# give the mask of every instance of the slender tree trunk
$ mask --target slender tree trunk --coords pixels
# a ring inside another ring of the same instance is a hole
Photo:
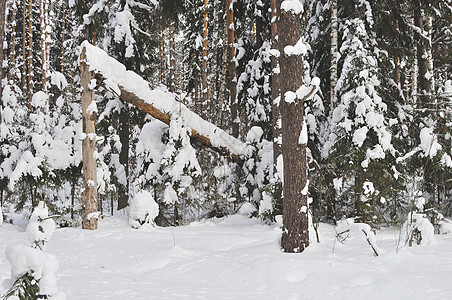
[[[418,58],[417,60],[418,53],[418,49],[416,44],[413,48],[413,57],[412,61],[413,61],[412,65],[411,74],[411,93],[412,103],[415,104],[417,103],[418,89]],[[413,19],[413,23],[414,25],[414,21]]]
[[[400,87],[401,87],[401,70],[400,61],[400,57],[397,52],[394,55],[393,61],[394,59],[394,64],[395,68],[394,69],[394,73],[393,78],[395,83]],[[395,28],[397,32],[399,29],[399,24],[397,18],[395,21]]]
[[[23,42],[22,55],[23,59],[22,72],[21,77],[22,85],[22,89],[25,96],[27,93],[28,86],[27,81],[27,75],[26,77],[28,66],[28,62],[26,54],[27,53],[26,48],[26,44],[27,38],[26,33],[27,35],[26,26],[26,19],[27,13],[26,4],[27,4],[26,0],[23,0],[23,21],[22,19],[23,31],[22,36]]]
[[[208,116],[208,120],[214,123],[215,121],[216,112],[215,112],[218,107],[218,102],[214,101],[214,99],[218,99],[217,88],[217,82],[221,76],[221,72],[216,71],[213,78],[211,81],[212,82],[209,86],[209,93],[211,99],[209,102]],[[214,41],[212,60],[211,66],[212,70],[220,70],[220,66],[221,62],[218,62],[218,47],[220,38],[217,36]],[[217,32],[219,36],[219,21],[220,17],[219,14],[220,10],[219,7],[220,1],[214,1],[215,5],[214,14],[214,21],[213,19],[214,25],[213,32]]]
[[[233,0],[226,0],[227,22],[228,41],[229,51],[229,84],[230,102],[231,108],[232,130],[232,135],[238,139],[239,133],[239,127],[240,123],[238,111],[237,90],[236,72],[236,68],[234,59],[235,55],[234,38],[234,21]]]
[[[46,19],[44,15],[45,13],[44,8],[45,4],[46,3],[42,2],[47,0],[41,0],[39,1],[40,13],[40,20],[41,48],[42,71],[42,90],[46,92],[46,73],[45,68],[46,62],[45,64],[46,58],[45,44],[46,36],[45,38],[46,24],[45,19]]]
[[[417,43],[417,58],[419,83],[420,95],[420,99],[421,103],[428,103],[430,99],[429,95],[431,90],[430,82],[428,76],[428,67],[427,54],[426,50],[425,41]],[[421,32],[424,33],[423,15],[422,10],[419,3],[415,10],[414,20],[415,22],[414,26],[418,27]]]
[[[66,0],[63,0],[62,3],[62,19],[63,17],[62,24],[62,43],[61,50],[60,67],[61,73],[65,74],[64,73],[65,55],[65,36],[66,30],[65,32],[66,23],[65,18],[66,20]]]
[[[3,53],[3,44],[5,31],[6,15],[6,0],[2,0],[0,3],[0,56],[0,121],[1,123],[2,109],[3,105],[2,100],[2,96],[3,88],[1,82],[5,76],[5,73],[3,67],[4,54]]]
[[[71,197],[71,207],[70,212],[71,220],[74,220],[74,216],[75,198],[75,193],[76,183],[78,179],[78,177],[72,176]]]
[[[428,39],[426,48],[427,56],[427,73],[426,78],[429,82],[429,92],[431,100],[432,98],[432,92],[433,94],[435,90],[434,69],[434,64],[432,52],[432,34],[433,26],[432,17],[433,16],[429,15],[426,18],[426,27],[427,35]]]
[[[222,128],[222,122],[224,103],[224,99],[225,99],[224,95],[226,83],[226,73],[228,69],[228,51],[226,50],[227,51],[223,51],[222,63],[221,70],[221,75],[220,79],[221,83],[220,82],[219,99],[219,105],[217,117],[216,124],[218,127]]]
[[[175,54],[175,50],[174,31],[174,27],[172,24],[170,27],[170,75],[170,92],[175,92],[175,79],[176,81],[175,75],[176,63]]]
[[[81,99],[82,101],[83,133],[86,135],[82,142],[83,172],[83,186],[84,190],[82,194],[82,228],[93,230],[97,229],[97,217],[92,215],[97,212],[97,176],[96,174],[97,162],[94,157],[94,153],[96,148],[96,141],[97,139],[95,126],[97,117],[95,112],[89,111],[88,108],[94,100],[94,90],[89,88],[90,83],[93,78],[93,74],[89,70],[89,68],[85,62],[86,57],[84,48],[81,55],[81,82],[83,90]]]
[[[185,91],[186,84],[185,79],[186,81],[185,74],[185,48],[183,45],[182,50],[182,60],[181,58],[182,66],[182,91]],[[184,100],[184,104],[186,104],[185,101],[185,97]]]
[[[306,193],[302,193],[307,183],[306,172],[306,144],[300,144],[299,139],[304,120],[304,100],[296,98],[292,103],[286,102],[286,94],[296,92],[302,84],[303,67],[302,56],[294,54],[287,54],[284,50],[287,45],[295,45],[301,37],[300,23],[301,14],[295,14],[293,10],[287,11],[281,8],[280,15],[280,19],[278,24],[280,59],[280,74],[282,129],[282,150],[284,166],[284,181],[283,188],[284,192],[283,201],[283,230],[281,246],[284,252],[301,252],[309,245],[308,222],[308,206]]]
[[[129,108],[127,103],[124,103],[124,106],[119,116],[119,121],[120,125],[119,132],[120,141],[122,146],[119,156],[119,160],[120,164],[124,167],[125,171],[125,186],[121,184],[118,190],[118,205],[117,210],[120,210],[128,206],[129,192],[129,151],[130,135],[129,112]]]
[[[337,104],[336,97],[336,90],[338,71],[338,14],[337,10],[338,8],[338,4],[337,0],[332,0],[331,9],[331,66],[330,83],[331,81],[330,90],[330,105],[331,113],[335,109]]]
[[[271,61],[272,74],[271,81],[272,116],[273,142],[273,169],[275,184],[275,189],[273,193],[273,196],[275,200],[275,209],[278,213],[282,211],[282,178],[283,174],[278,173],[277,163],[282,157],[281,143],[282,143],[280,99],[281,97],[279,82],[279,70],[278,57],[272,54]],[[277,37],[278,33],[278,26],[277,26],[279,14],[278,10],[280,5],[280,0],[271,0],[271,35],[272,49],[278,49],[278,41]]]
[[[53,17],[53,4],[54,2],[50,0],[45,0],[45,26],[46,24],[45,33],[45,57],[46,55],[45,63],[46,61],[45,66],[46,78],[50,76],[50,56],[51,40],[50,35],[49,28],[53,28],[53,23],[52,25]],[[47,84],[45,90],[47,91]]]
[[[162,24],[160,27],[161,31],[161,33],[159,39],[159,59],[160,63],[159,74],[159,79],[160,83],[163,83],[164,81],[164,75],[165,59],[166,61],[164,51],[165,51],[165,47],[164,32]]]
[[[208,98],[208,94],[207,71],[207,67],[208,51],[207,46],[208,46],[207,42],[208,26],[208,12],[207,8],[208,4],[208,0],[204,0],[204,18],[203,41],[203,53],[202,76],[202,98],[201,111],[201,115],[205,115],[207,113],[203,111],[207,106]]]
[[[32,10],[33,6],[32,5],[33,1],[29,0],[28,15],[28,81],[27,88],[29,101],[30,103],[32,98],[33,92],[33,27],[32,25],[33,21],[32,14]]]
[[[10,59],[9,64],[8,80],[8,84],[10,84],[14,85],[15,81],[15,69],[16,65],[15,64],[16,40],[16,25],[15,27],[16,22],[17,6],[16,0],[14,0],[12,4],[13,8],[11,26],[12,24],[11,43],[11,49],[9,59]]]

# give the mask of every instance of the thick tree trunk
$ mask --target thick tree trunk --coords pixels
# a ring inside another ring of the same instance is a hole
[[[237,88],[236,73],[236,68],[234,60],[235,55],[234,38],[234,23],[233,4],[232,0],[226,0],[227,22],[228,41],[229,53],[229,82],[230,102],[231,108],[232,130],[232,135],[238,139],[239,133],[239,126],[240,122],[238,114]]]
[[[330,88],[330,108],[331,112],[334,110],[337,104],[336,97],[336,92],[338,65],[337,66],[338,56],[338,11],[337,13],[338,5],[337,0],[332,0],[331,9],[331,66],[330,83],[331,81]]]
[[[309,245],[308,222],[308,206],[306,193],[302,193],[307,183],[306,172],[306,144],[301,145],[299,141],[300,134],[303,126],[304,116],[303,99],[295,99],[293,103],[286,102],[286,93],[291,92],[295,93],[302,84],[303,65],[301,56],[294,54],[288,55],[284,50],[286,46],[295,45],[299,40],[301,36],[300,27],[300,14],[296,14],[291,10],[287,11],[281,8],[280,15],[280,19],[278,25],[280,56],[280,85],[282,98],[281,103],[282,125],[282,149],[284,165],[283,204],[283,231],[281,245],[284,252],[301,252]]]
[[[275,182],[275,186],[273,196],[275,200],[275,211],[282,212],[282,178],[283,174],[278,174],[277,164],[278,160],[282,154],[281,145],[282,141],[281,130],[281,113],[279,101],[281,96],[279,82],[279,70],[278,57],[272,54],[271,61],[272,74],[271,81],[272,116],[273,142],[273,155],[274,167],[273,169]],[[279,15],[278,11],[280,4],[280,0],[271,0],[271,35],[272,49],[278,49],[278,41],[277,36],[278,34],[277,19]]]
[[[81,83],[83,90],[81,99],[82,103],[83,132],[86,136],[82,142],[83,172],[83,182],[84,190],[82,194],[82,228],[92,230],[97,229],[97,216],[94,215],[97,211],[97,177],[96,173],[97,163],[94,154],[96,146],[97,137],[96,132],[96,113],[88,109],[91,104],[94,100],[94,90],[89,88],[93,76],[85,62],[85,50],[82,51],[81,58]]]

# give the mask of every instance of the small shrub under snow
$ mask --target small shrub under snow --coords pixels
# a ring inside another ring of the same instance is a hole
[[[435,241],[434,232],[434,227],[428,218],[426,214],[410,212],[407,219],[404,224],[402,228],[400,240],[404,245],[409,244],[411,247],[414,239],[417,244],[430,244]]]
[[[55,256],[47,253],[43,252],[55,229],[55,223],[51,217],[49,219],[48,208],[42,200],[34,210],[26,230],[31,247],[21,243],[9,245],[6,250],[6,256],[11,266],[11,278],[14,283],[7,293],[3,298],[12,300],[21,299],[65,299],[64,293],[57,293],[56,276],[56,272],[58,268],[58,262]]]
[[[353,218],[348,218],[339,221],[336,230],[336,237],[338,241],[344,244],[350,238],[354,238],[355,236],[364,241],[367,241],[367,243],[373,251],[376,257],[383,251],[378,247],[376,240],[375,233],[371,229],[370,225],[363,223],[355,223]]]
[[[130,205],[129,212],[129,224],[134,228],[139,228],[145,224],[154,224],[154,219],[158,216],[159,212],[159,206],[155,201],[153,195],[148,191],[139,191],[132,200]]]

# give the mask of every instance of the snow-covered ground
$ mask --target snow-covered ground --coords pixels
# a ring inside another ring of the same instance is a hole
[[[402,249],[395,254],[398,231],[386,229],[377,233],[377,243],[384,252],[378,257],[373,256],[373,252],[362,236],[355,236],[344,245],[334,241],[335,232],[333,226],[320,224],[320,245],[313,241],[303,254],[282,254],[279,245],[280,229],[243,216],[232,216],[224,219],[208,220],[177,228],[154,228],[149,230],[131,229],[127,224],[127,218],[116,217],[100,220],[100,230],[92,231],[70,228],[56,230],[47,247],[47,252],[55,254],[59,258],[58,288],[66,294],[68,300],[107,299],[323,299],[452,299],[452,234],[437,236],[434,244]],[[28,241],[23,227],[4,224],[0,229],[0,295],[5,293],[10,277],[10,266],[5,257],[5,248],[11,243]]]

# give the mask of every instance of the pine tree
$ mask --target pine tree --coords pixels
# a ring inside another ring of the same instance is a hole
[[[284,165],[284,172],[283,187],[284,191],[283,206],[283,231],[281,245],[284,252],[301,252],[309,245],[308,222],[308,209],[307,194],[303,191],[307,188],[306,141],[300,143],[300,134],[303,135],[302,130],[306,130],[304,120],[304,98],[297,96],[297,91],[302,86],[303,66],[301,47],[301,35],[300,28],[302,8],[301,3],[297,1],[285,1],[280,4],[280,19],[278,25],[278,29],[280,56],[280,78],[281,100],[282,138],[282,150]]]

